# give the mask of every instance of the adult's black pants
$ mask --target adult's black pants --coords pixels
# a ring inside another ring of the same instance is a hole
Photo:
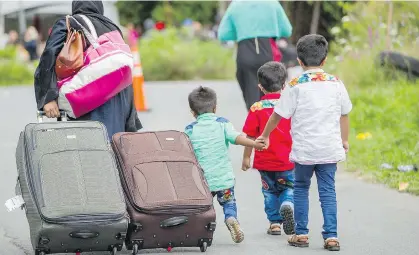
[[[260,67],[267,62],[275,60],[280,61],[280,54],[274,39],[270,38],[253,38],[243,40],[238,43],[236,63],[237,66],[236,77],[242,91],[247,110],[256,102],[259,101],[263,94],[258,87],[258,83],[257,72]]]

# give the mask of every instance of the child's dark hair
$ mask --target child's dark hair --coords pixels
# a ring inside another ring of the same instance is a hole
[[[217,103],[217,99],[216,92],[210,88],[200,86],[192,91],[189,95],[188,97],[189,105],[191,109],[196,115],[200,115],[206,113],[213,113]]]
[[[274,92],[280,91],[283,87],[287,78],[287,71],[285,66],[281,63],[273,61],[270,61],[261,66],[258,70],[257,74],[259,83],[266,91],[271,93]]]
[[[315,34],[312,34],[301,37],[298,41],[297,44],[297,53],[298,57],[303,64],[308,67],[313,66],[313,67],[320,66],[327,56],[328,52],[328,43],[326,39],[321,35]]]

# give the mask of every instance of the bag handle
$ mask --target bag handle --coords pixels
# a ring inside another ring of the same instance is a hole
[[[66,21],[67,33],[69,34],[71,32],[71,28],[69,19],[69,15],[66,16]]]
[[[81,27],[84,34],[87,39],[91,45],[95,48],[99,47],[99,45],[98,43],[92,35],[81,23],[77,21],[77,19],[72,16],[68,16],[70,17]],[[95,33],[97,32],[94,29]]]
[[[180,226],[187,223],[188,221],[188,217],[186,216],[177,216],[179,217],[174,217],[164,220],[160,222],[160,227],[165,229],[168,228],[179,226]]]
[[[65,44],[69,43],[70,41],[70,44],[74,36],[74,33],[77,31],[72,30],[71,25],[69,20],[69,16],[67,14],[66,19],[67,35],[66,41]],[[84,41],[84,45],[85,47],[85,43]]]
[[[95,40],[99,39],[98,38],[98,36],[95,28],[93,24],[89,18],[84,15],[80,14],[77,15],[79,16],[84,20],[88,27],[90,31],[90,32]]]

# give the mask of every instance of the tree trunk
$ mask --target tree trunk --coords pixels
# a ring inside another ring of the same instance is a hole
[[[5,22],[4,15],[2,15],[2,4],[4,3],[0,2],[0,36],[3,36],[4,32],[4,24]]]
[[[294,1],[288,3],[292,6],[290,8],[292,11],[290,16],[290,20],[293,25],[293,33],[291,39],[292,43],[296,43],[299,38],[309,33],[311,17],[312,13],[310,6],[307,2],[301,1]]]
[[[387,50],[391,50],[392,49],[391,34],[392,27],[393,11],[393,4],[390,0],[389,5],[388,15],[387,26]]]
[[[321,9],[321,1],[315,1],[314,3],[314,7],[313,11],[311,24],[310,29],[310,33],[312,34],[316,34],[318,30],[319,24],[320,15]]]
[[[223,17],[228,6],[226,1],[225,0],[221,0],[219,1],[218,10],[218,18],[219,18],[218,22],[221,21],[222,17]]]
[[[25,10],[24,5],[22,0],[21,0],[18,2],[20,7],[18,12],[18,16],[19,32],[20,38],[23,38],[27,28],[25,13]]]
[[[280,3],[282,6],[284,10],[288,17],[291,15],[290,5],[289,1],[280,1]]]

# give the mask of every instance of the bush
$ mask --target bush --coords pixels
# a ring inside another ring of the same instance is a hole
[[[33,84],[33,78],[34,68],[28,67],[27,65],[31,65],[32,64],[23,65],[14,61],[1,61],[0,64],[1,65],[0,70],[0,86],[23,85]]]
[[[13,60],[15,60],[17,55],[17,51],[16,47],[12,46],[7,46],[3,49],[0,49],[0,59]]]
[[[156,6],[152,12],[152,16],[154,20],[158,20],[163,21],[167,24],[175,24],[180,25],[184,20],[188,18],[192,20],[200,22],[205,24],[209,24],[213,23],[215,17],[217,12],[218,3],[215,1],[174,1],[169,4],[166,2],[161,2]]]
[[[38,60],[31,63],[26,63],[21,60],[17,59],[18,49],[13,46],[8,46],[0,51],[0,86],[22,85],[33,84],[33,75],[36,67],[38,63]]]
[[[154,32],[151,36],[140,41],[140,48],[141,58],[145,79],[150,81],[163,80],[185,80],[208,79],[233,79],[235,72],[235,66],[233,58],[233,53],[231,49],[224,48],[221,44],[216,41],[211,41],[205,42],[194,39],[189,39],[185,36],[182,36],[182,32],[174,29],[166,29],[166,32]]]

